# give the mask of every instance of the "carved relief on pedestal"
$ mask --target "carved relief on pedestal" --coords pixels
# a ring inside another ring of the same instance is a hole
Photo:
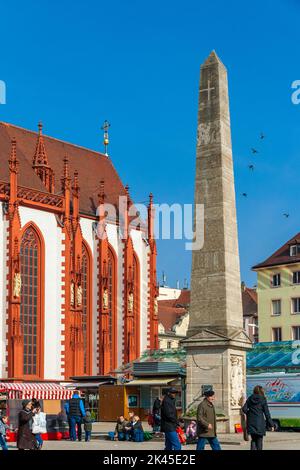
[[[75,304],[75,286],[74,282],[71,282],[70,289],[70,303],[73,308]]]
[[[239,408],[244,391],[244,362],[242,356],[238,356],[232,355],[230,358],[230,395],[231,399],[230,400],[231,408]]]

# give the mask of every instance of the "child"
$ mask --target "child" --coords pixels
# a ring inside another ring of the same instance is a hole
[[[42,434],[43,434],[47,433],[46,420],[46,413],[42,412],[41,410],[41,406],[40,402],[34,400],[33,405],[36,412],[33,418],[32,433],[34,435],[37,442],[38,450],[42,450],[43,443]]]
[[[0,446],[1,446],[3,451],[8,451],[8,448],[6,442],[6,432],[8,428],[9,430],[8,421],[8,417],[6,416],[2,416],[0,419]]]
[[[136,442],[143,442],[144,440],[144,434],[142,424],[140,420],[139,416],[135,415],[133,418],[132,426],[133,432],[133,440]]]
[[[179,442],[184,445],[186,444],[185,426],[185,423],[183,419],[179,419],[177,428],[176,429],[177,435],[178,433]]]
[[[91,440],[92,424],[92,420],[91,413],[88,411],[86,411],[86,415],[83,419],[85,435],[85,442],[89,442]]]
[[[196,441],[197,431],[197,425],[196,421],[193,420],[188,426],[186,431],[187,441],[189,443],[193,443]]]

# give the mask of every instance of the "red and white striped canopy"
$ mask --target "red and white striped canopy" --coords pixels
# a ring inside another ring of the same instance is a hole
[[[0,382],[0,392],[8,392],[8,399],[29,399],[33,398],[38,399],[49,399],[64,400],[72,398],[73,390],[66,389],[63,385],[56,383],[48,383],[44,382],[38,383],[29,382],[25,383],[21,383],[16,382],[12,383],[4,382]]]

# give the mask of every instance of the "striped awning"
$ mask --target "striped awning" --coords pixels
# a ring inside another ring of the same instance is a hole
[[[0,392],[8,392],[8,399],[29,399],[33,398],[38,399],[50,399],[63,400],[72,398],[73,391],[67,389],[62,385],[58,383],[51,383],[43,382],[39,383],[29,382],[25,383],[21,382],[20,383],[16,382],[11,383],[5,382],[0,382]]]

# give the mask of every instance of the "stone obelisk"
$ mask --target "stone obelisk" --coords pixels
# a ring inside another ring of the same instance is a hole
[[[230,125],[227,70],[213,50],[201,67],[200,82],[196,166],[195,205],[204,205],[204,242],[202,248],[193,249],[192,258],[190,321],[187,339],[182,342],[187,352],[187,405],[194,408],[202,399],[203,390],[213,387],[216,395],[216,407],[218,412],[226,416],[226,432],[234,432],[234,424],[240,423],[240,400],[245,391],[246,365],[245,357],[247,349],[251,348],[251,342],[243,329],[243,322],[235,197]]]

